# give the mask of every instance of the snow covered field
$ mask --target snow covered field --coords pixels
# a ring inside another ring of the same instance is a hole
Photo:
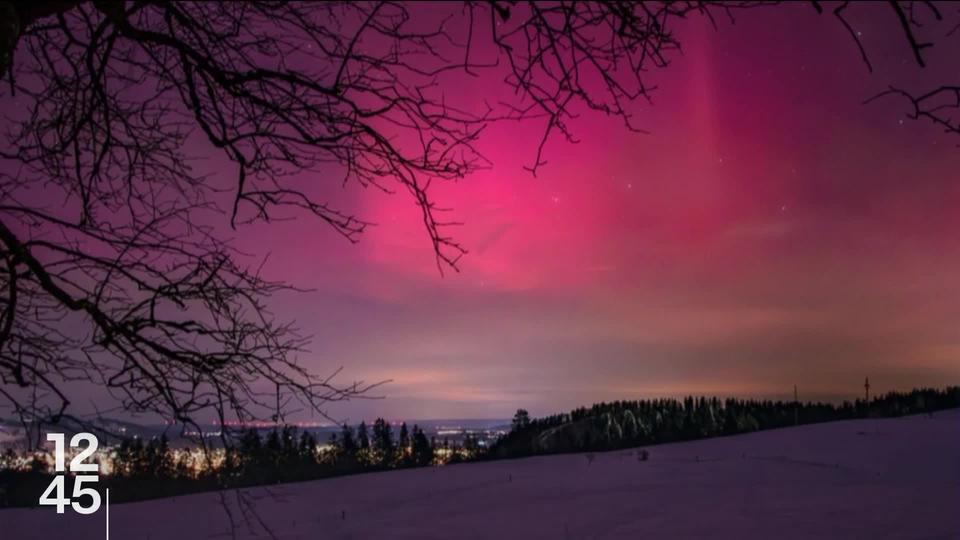
[[[650,461],[640,462],[634,450],[557,456],[382,473],[247,490],[242,495],[257,511],[242,518],[236,492],[203,494],[111,507],[111,538],[115,540],[167,540],[271,538],[264,525],[279,539],[435,538],[439,539],[500,538],[544,539],[637,538],[955,539],[960,537],[960,410],[925,417],[837,422],[716,439],[650,447]],[[104,539],[104,512],[88,517],[46,509],[0,510],[0,536],[3,540]],[[225,500],[234,517],[233,532],[223,504]]]

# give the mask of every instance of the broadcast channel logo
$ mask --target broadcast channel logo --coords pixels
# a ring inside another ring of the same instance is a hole
[[[77,433],[70,440],[69,447],[76,452],[70,460],[67,468],[66,459],[65,435],[61,433],[47,433],[47,440],[54,443],[54,478],[39,498],[39,506],[55,506],[57,514],[63,514],[68,506],[78,513],[84,515],[94,514],[100,509],[102,504],[100,492],[94,488],[99,481],[100,464],[95,462],[87,462],[95,453],[99,445],[97,437],[90,433]],[[72,497],[66,497],[66,475],[68,471],[74,475]],[[106,524],[106,538],[109,540],[109,489],[105,490]]]

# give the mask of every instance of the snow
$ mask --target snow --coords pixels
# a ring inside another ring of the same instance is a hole
[[[116,540],[232,539],[224,499],[234,515],[236,539],[269,538],[263,523],[281,540],[387,538],[449,539],[494,538],[553,539],[632,538],[826,538],[943,539],[960,537],[960,409],[925,417],[848,421],[798,427],[716,439],[649,447],[650,461],[638,461],[635,450],[554,456],[372,474],[223,493],[211,493],[111,506],[111,537]],[[71,512],[58,516],[52,508],[0,510],[0,536],[5,540],[64,538],[79,540],[104,538],[104,512],[84,517]],[[239,516],[238,495],[252,503],[257,515]]]

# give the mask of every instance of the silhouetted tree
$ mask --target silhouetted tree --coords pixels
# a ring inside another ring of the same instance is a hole
[[[480,448],[478,440],[476,436],[471,434],[467,434],[464,438],[463,447],[469,454],[473,454]]]
[[[301,460],[305,464],[310,464],[316,461],[317,443],[316,437],[311,433],[305,430],[301,435],[299,445],[298,454]]]
[[[167,437],[164,433],[158,438],[153,438],[144,449],[144,453],[143,474],[153,478],[169,478],[173,476],[174,463],[172,454],[171,454]]]
[[[399,439],[398,443],[401,449],[405,449],[409,447],[410,444],[408,428],[404,421],[401,425],[399,432]]]
[[[250,428],[245,430],[240,438],[238,449],[246,466],[266,466],[261,437],[255,429]]]
[[[636,419],[632,411],[628,409],[623,412],[622,425],[623,438],[628,441],[635,442],[639,435],[639,431]]]
[[[511,429],[515,431],[519,431],[524,429],[529,426],[530,420],[529,413],[524,409],[518,409],[513,418],[511,424]]]
[[[350,455],[356,454],[357,449],[357,445],[354,439],[353,429],[344,422],[341,432],[341,445],[344,452]]]
[[[418,466],[424,466],[432,463],[434,456],[434,446],[427,438],[423,431],[415,424],[412,431],[412,445],[411,458],[414,464]]]
[[[377,418],[374,423],[373,428],[373,446],[378,458],[379,463],[383,465],[390,465],[394,457],[395,449],[391,425],[381,418]]]
[[[358,427],[357,432],[357,439],[358,445],[360,450],[367,451],[370,447],[370,443],[368,435],[368,431],[365,422],[362,421]]]
[[[400,466],[404,466],[408,464],[410,460],[411,444],[409,431],[405,422],[403,422],[400,427],[396,452],[395,462]]]

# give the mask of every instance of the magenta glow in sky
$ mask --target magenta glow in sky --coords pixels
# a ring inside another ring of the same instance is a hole
[[[632,134],[613,121],[588,114],[573,126],[579,145],[552,138],[546,149],[548,163],[535,178],[521,168],[532,161],[542,124],[494,124],[479,145],[494,166],[435,194],[465,224],[455,234],[469,250],[459,274],[439,276],[416,208],[408,198],[355,189],[335,192],[336,200],[378,224],[356,245],[349,245],[321,224],[304,219],[239,230],[239,248],[261,256],[271,252],[266,274],[315,290],[276,298],[272,309],[281,317],[292,317],[315,341],[301,361],[322,373],[343,365],[343,379],[393,380],[379,391],[387,400],[353,402],[333,407],[332,414],[347,417],[504,417],[520,406],[541,415],[601,400],[689,394],[788,396],[795,383],[807,399],[856,397],[866,375],[878,390],[956,383],[960,372],[960,281],[957,143],[928,124],[904,120],[905,104],[895,100],[861,104],[888,84],[919,85],[958,68],[946,51],[933,51],[928,69],[918,68],[889,20],[860,15],[856,25],[875,58],[875,73],[868,73],[844,28],[825,24],[809,7],[742,13],[734,26],[693,19],[683,27],[685,54],[650,79],[658,85],[654,105],[636,103],[636,122],[650,134]],[[448,91],[466,100],[492,94],[499,81],[490,77]]]

